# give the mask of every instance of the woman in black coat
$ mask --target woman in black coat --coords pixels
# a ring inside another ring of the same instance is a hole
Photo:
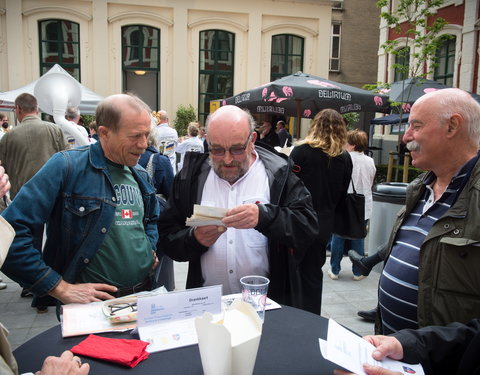
[[[332,234],[336,207],[346,196],[352,173],[352,162],[349,154],[343,150],[346,139],[346,126],[342,116],[336,111],[332,109],[324,109],[315,116],[305,139],[298,145],[294,147],[290,155],[295,165],[295,171],[312,195],[312,201],[318,217],[319,227],[319,234],[301,264],[302,282],[303,291],[307,310],[317,314],[321,314],[321,301],[323,278],[322,266],[326,263],[326,246]]]

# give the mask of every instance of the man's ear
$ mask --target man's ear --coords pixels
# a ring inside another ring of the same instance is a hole
[[[447,124],[447,130],[448,136],[452,136],[456,134],[463,126],[465,122],[463,118],[460,114],[456,113],[454,113],[450,118]]]
[[[252,136],[252,142],[255,143],[257,139],[258,133],[255,131],[253,131]]]
[[[100,138],[100,136],[105,137],[108,135],[109,129],[107,127],[100,125],[102,126],[98,126],[98,128],[97,132],[99,136]]]

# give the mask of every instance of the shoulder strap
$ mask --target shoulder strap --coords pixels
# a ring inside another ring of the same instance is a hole
[[[146,166],[146,170],[151,179],[153,179],[154,174],[153,165],[153,159],[155,155],[155,153],[152,153]]]
[[[353,193],[356,194],[357,194],[356,190],[354,185],[353,178],[351,178],[351,182],[353,190]]]

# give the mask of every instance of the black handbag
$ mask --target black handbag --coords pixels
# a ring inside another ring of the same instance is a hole
[[[365,195],[357,193],[352,180],[353,193],[347,194],[346,198],[338,204],[335,211],[334,228],[333,233],[347,239],[361,239],[366,237],[367,232],[365,222]]]

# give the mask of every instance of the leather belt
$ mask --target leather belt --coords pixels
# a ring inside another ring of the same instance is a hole
[[[122,297],[128,295],[144,291],[150,291],[152,286],[151,281],[149,276],[145,280],[131,287],[118,288],[117,292],[115,294],[116,298]]]

